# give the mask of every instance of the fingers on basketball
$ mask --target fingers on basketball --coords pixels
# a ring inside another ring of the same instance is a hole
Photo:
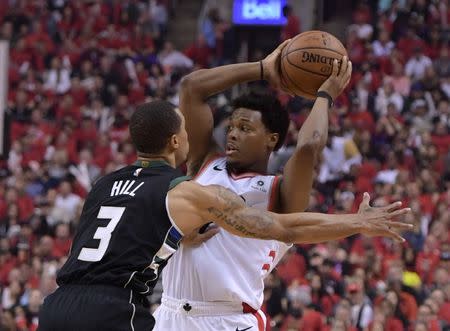
[[[340,62],[337,63],[340,63],[339,68],[338,76],[345,78],[347,73],[348,64],[348,60],[347,56],[343,56]]]
[[[331,77],[337,77],[339,73],[339,64],[337,59],[334,59],[332,65],[332,70]]]
[[[347,66],[345,75],[346,79],[344,86],[344,87],[347,86],[350,81],[352,72],[352,62],[350,61],[348,61],[348,65]]]
[[[277,49],[281,52],[287,45],[291,40],[292,39],[288,39],[286,40],[277,47]]]

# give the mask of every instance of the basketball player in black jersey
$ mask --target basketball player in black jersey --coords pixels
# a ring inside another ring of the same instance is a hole
[[[399,203],[383,208],[372,208],[367,204],[367,211],[359,214],[331,215],[312,213],[286,214],[282,215],[248,208],[239,196],[219,186],[203,186],[186,180],[176,168],[185,161],[188,151],[188,144],[183,115],[168,102],[156,101],[139,106],[132,116],[130,123],[131,138],[138,152],[138,159],[135,163],[103,177],[94,185],[86,200],[69,258],[58,274],[57,281],[59,288],[45,299],[39,318],[39,330],[89,331],[114,330],[152,330],[154,323],[146,297],[150,295],[162,269],[177,248],[182,236],[211,221],[237,235],[249,237],[300,243],[317,242],[336,239],[359,233],[392,237],[398,240],[404,240],[395,232],[411,228],[404,223],[392,221],[394,217],[407,213],[409,209],[399,209]]]

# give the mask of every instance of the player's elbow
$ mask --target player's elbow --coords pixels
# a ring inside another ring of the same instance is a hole
[[[274,221],[275,221],[273,226],[270,232],[271,239],[277,240],[281,242],[288,243],[292,243],[293,236],[292,235],[292,228],[286,220],[283,214],[275,214]]]
[[[200,90],[201,88],[201,79],[202,72],[206,69],[202,69],[193,72],[183,77],[180,83],[180,89],[181,93],[190,94],[195,93],[195,92]]]
[[[310,137],[302,139],[299,139],[297,145],[297,150],[314,154],[316,154],[322,151],[326,143],[326,139],[319,134],[316,135],[311,137]]]
[[[274,239],[287,244],[297,243],[299,240],[298,241],[298,236],[296,236],[292,230],[293,229],[285,228],[284,228],[277,232],[277,238],[274,238]]]

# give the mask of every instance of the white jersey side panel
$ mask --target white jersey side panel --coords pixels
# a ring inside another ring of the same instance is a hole
[[[189,248],[182,245],[172,257],[163,271],[163,291],[167,296],[179,299],[186,299],[196,301],[221,301],[244,302],[258,310],[262,304],[264,287],[263,280],[272,270],[290,246],[274,240],[263,240],[239,237],[221,229],[218,234],[197,248]],[[217,158],[204,167],[196,179],[199,184],[206,185],[214,184],[223,186],[240,195],[249,206],[265,210],[269,208],[271,192],[276,188],[276,177],[256,174],[237,177],[228,174],[226,170],[226,158]]]

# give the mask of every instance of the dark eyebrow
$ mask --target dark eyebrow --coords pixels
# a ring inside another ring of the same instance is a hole
[[[240,117],[236,118],[233,118],[232,116],[231,120],[242,121],[250,123],[252,123],[252,121],[250,119],[246,118],[241,118],[243,117],[239,118]]]

